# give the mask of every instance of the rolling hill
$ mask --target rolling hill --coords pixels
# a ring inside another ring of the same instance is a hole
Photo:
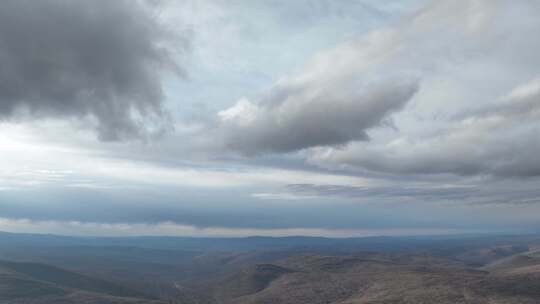
[[[130,303],[160,303],[147,298],[144,294],[121,286],[116,284],[52,266],[38,263],[24,263],[4,261],[0,261],[0,303],[75,303]]]
[[[451,304],[466,303],[475,304],[502,303],[509,304],[538,303],[540,296],[540,285],[529,277],[517,276],[510,277],[494,275],[488,272],[441,260],[437,263],[432,257],[416,258],[405,263],[399,259],[373,256],[343,257],[311,255],[291,258],[280,262],[277,267],[290,270],[276,277],[263,289],[247,294],[228,294],[230,298],[224,298],[221,292],[219,303],[250,304],[270,304],[274,303],[293,304],[358,304],[362,303],[399,304],[415,304],[430,303]],[[242,286],[251,285],[245,279],[256,280],[256,275],[241,276]]]

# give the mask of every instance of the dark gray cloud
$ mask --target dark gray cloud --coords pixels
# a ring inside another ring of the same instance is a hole
[[[25,0],[7,0],[0,3],[0,119],[10,119],[22,112],[33,117],[53,117],[88,118],[95,122],[99,137],[103,140],[116,140],[143,135],[148,131],[162,128],[167,117],[162,104],[163,99],[160,70],[179,71],[167,49],[167,43],[173,41],[172,36],[161,26],[152,10],[142,2],[122,0],[114,1],[100,0],[86,1],[48,0],[35,1]],[[180,37],[174,37],[179,46],[186,46]]]

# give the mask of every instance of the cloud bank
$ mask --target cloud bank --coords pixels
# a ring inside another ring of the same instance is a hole
[[[41,1],[17,0],[8,0],[0,2],[0,119],[12,119],[23,113],[32,117],[89,118],[94,121],[100,140],[118,140],[140,136],[150,131],[162,128],[166,123],[161,80],[163,70],[180,71],[173,61],[166,46],[171,37],[160,24],[151,9],[139,1],[108,1],[104,0],[86,1],[45,0]]]

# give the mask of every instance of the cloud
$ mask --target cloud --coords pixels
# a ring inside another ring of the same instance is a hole
[[[89,222],[69,221],[34,221],[26,219],[12,219],[0,217],[0,229],[5,232],[24,233],[41,233],[46,230],[50,233],[74,236],[161,236],[218,237],[239,237],[262,236],[280,237],[289,236],[313,236],[338,237],[361,237],[387,235],[398,236],[451,234],[468,232],[472,231],[448,228],[407,228],[359,229],[335,229],[313,228],[277,228],[272,229],[256,228],[233,228],[216,226],[203,228],[169,222],[162,222],[154,224],[138,223],[117,223],[113,224]]]
[[[529,73],[531,63],[539,61],[530,48],[540,50],[540,42],[533,38],[539,26],[534,14],[540,7],[534,3],[523,1],[513,6],[501,1],[436,1],[410,17],[390,26],[351,38],[331,49],[317,54],[298,71],[283,77],[265,92],[254,98],[243,98],[231,107],[219,112],[221,137],[228,148],[249,155],[290,152],[315,147],[336,147],[342,150],[348,143],[367,141],[380,126],[388,125],[393,118],[401,115],[407,104],[409,109],[418,111],[414,115],[428,114],[435,109],[449,115],[461,106],[485,92],[484,98],[490,98],[499,82],[511,83],[524,80],[520,77]],[[478,82],[478,74],[482,75],[484,81],[494,83],[483,87],[469,80]],[[503,79],[502,72],[510,73]],[[441,99],[427,101],[428,97]]]
[[[471,182],[462,184],[445,184],[409,185],[372,186],[329,185],[307,184],[291,184],[284,186],[284,193],[260,193],[255,197],[263,199],[284,199],[293,200],[300,199],[345,198],[360,201],[383,201],[387,199],[400,202],[414,203],[422,202],[435,203],[448,202],[469,205],[499,205],[503,206],[540,204],[540,190],[534,189],[534,182],[510,185],[503,183],[485,183]]]
[[[277,152],[290,152],[312,147],[344,145],[352,141],[369,140],[368,130],[388,123],[391,114],[402,109],[415,94],[419,87],[418,79],[397,67],[393,69],[389,64],[377,64],[381,61],[393,56],[392,52],[384,52],[384,48],[393,40],[393,34],[382,31],[365,38],[348,41],[328,51],[319,54],[306,64],[303,70],[281,79],[258,99],[254,102],[244,98],[229,108],[218,113],[226,147],[250,155],[262,153]]]
[[[406,199],[416,199],[433,201],[438,200],[454,200],[459,201],[473,196],[478,193],[477,187],[451,185],[427,186],[377,186],[373,187],[363,186],[331,185],[301,184],[288,184],[285,189],[291,194],[319,196],[324,197],[366,198],[367,199],[381,198]]]
[[[160,71],[165,70],[180,71],[166,45],[174,40],[177,46],[185,47],[185,38],[179,37],[173,38],[159,22],[151,8],[140,1],[108,1],[104,0],[84,1],[45,0],[41,1],[17,0],[9,0],[0,2],[0,119],[12,119],[22,112],[33,117],[88,118],[94,121],[101,140],[117,140],[140,136],[150,131],[165,128],[167,116],[162,104],[163,98]]]
[[[489,175],[505,177],[527,177],[540,176],[540,167],[537,158],[540,153],[540,141],[538,123],[540,116],[540,80],[536,79],[519,86],[502,98],[495,104],[471,111],[464,112],[459,120],[453,123],[447,128],[428,138],[418,139],[407,137],[402,137],[380,146],[357,145],[346,150],[337,150],[314,153],[311,161],[318,163],[332,163],[372,171],[400,174],[428,174]]]
[[[536,34],[540,28],[540,23],[537,17],[540,12],[540,4],[530,1],[517,1],[511,4],[503,1],[435,1],[410,18],[403,21],[394,31],[392,42],[386,44],[399,49],[395,56],[385,58],[381,63],[388,65],[387,60],[404,70],[416,71],[422,81],[422,90],[412,98],[408,109],[394,115],[395,132],[377,132],[370,143],[355,142],[345,147],[316,148],[309,151],[309,162],[325,167],[342,168],[364,172],[368,171],[402,175],[429,174],[445,174],[466,176],[479,175],[506,177],[523,177],[540,176],[540,167],[535,159],[540,152],[540,141],[538,123],[540,104],[540,81],[536,78],[539,72],[532,67],[540,63],[535,53],[540,52],[540,40]]]
[[[130,1],[6,0],[0,4],[0,122],[0,151],[0,209],[4,218],[29,220],[34,231],[57,231],[44,223],[60,223],[62,231],[144,233],[165,223],[175,229],[155,229],[156,234],[174,234],[177,227],[189,226],[186,235],[214,227],[251,231],[286,229],[412,229],[456,227],[505,230],[514,227],[537,228],[540,139],[538,125],[540,106],[539,56],[540,2],[487,0],[435,1],[413,15],[397,20],[397,15],[415,10],[411,2],[396,4],[367,1],[386,16],[376,17],[357,4],[317,1],[252,3],[212,1],[169,2],[175,9],[156,19],[152,9]],[[164,48],[172,41],[160,20],[188,24],[196,34],[190,48],[190,82],[163,82],[162,68],[176,68]],[[166,126],[167,106],[174,110],[174,131],[149,144],[136,140],[112,144],[96,142],[90,128],[72,128],[72,122],[93,123],[101,139],[110,140],[140,137]],[[408,7],[392,12],[393,5]],[[31,119],[17,124],[21,117]]]

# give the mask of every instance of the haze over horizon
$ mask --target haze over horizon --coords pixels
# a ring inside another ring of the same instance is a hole
[[[105,236],[161,235],[178,236],[397,236],[490,233],[530,233],[540,231],[540,122],[540,1],[467,0],[349,1],[312,0],[241,1],[199,0],[127,1],[5,0],[0,2],[0,231]]]

